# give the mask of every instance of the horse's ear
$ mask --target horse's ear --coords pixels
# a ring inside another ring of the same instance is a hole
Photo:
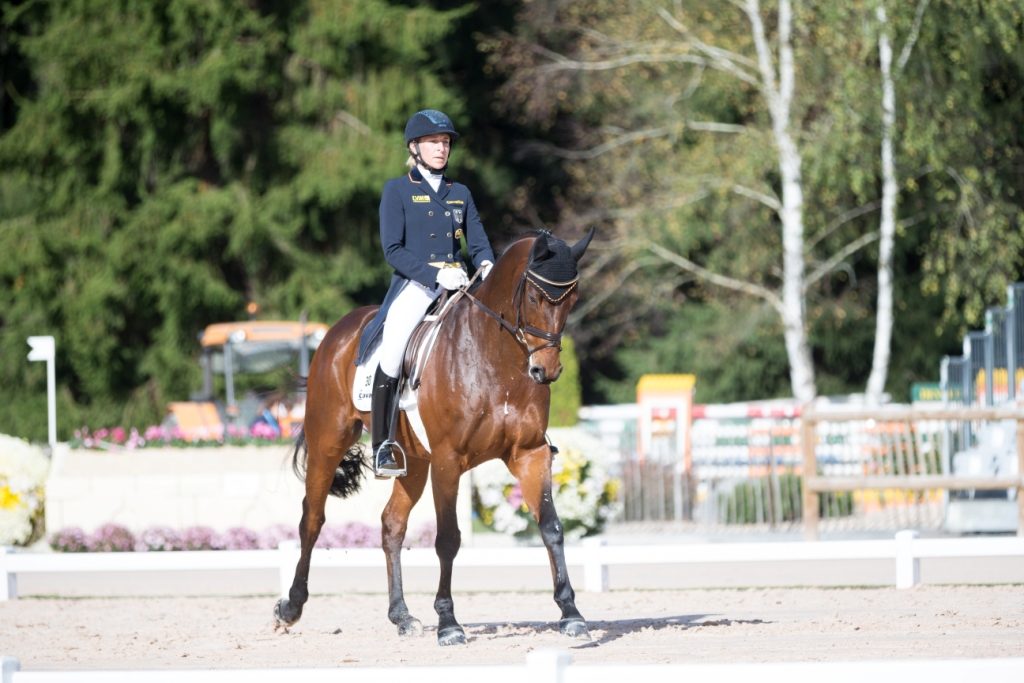
[[[530,261],[534,262],[542,260],[551,252],[548,246],[548,238],[546,232],[541,232],[536,238],[531,252]]]
[[[571,253],[575,261],[578,262],[583,255],[597,230],[593,227],[588,231],[587,235],[575,244],[571,246]]]

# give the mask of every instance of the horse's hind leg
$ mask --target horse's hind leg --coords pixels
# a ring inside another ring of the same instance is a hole
[[[429,470],[429,462],[419,458],[409,458],[407,462],[408,473],[404,477],[396,479],[391,496],[382,513],[382,546],[385,554],[388,579],[389,603],[388,617],[391,622],[396,625],[400,636],[422,635],[423,631],[422,623],[410,614],[404,598],[400,555],[407,530],[409,516],[412,508],[422,495]]]
[[[575,605],[575,594],[570,582],[564,554],[564,533],[554,505],[551,487],[551,453],[546,445],[541,448],[521,455],[508,463],[510,469],[519,482],[523,497],[537,521],[544,544],[548,552],[554,587],[554,600],[561,610],[560,629],[563,634],[576,638],[590,639],[587,624]]]
[[[314,439],[312,444],[307,443],[308,450],[306,478],[306,494],[303,500],[303,511],[299,527],[300,545],[300,556],[288,597],[280,599],[275,606],[276,627],[287,627],[297,622],[308,599],[308,579],[312,552],[325,520],[325,505],[338,467],[346,452],[357,439],[361,431],[361,424],[356,423],[347,433],[337,436],[338,442],[324,445],[325,439]]]

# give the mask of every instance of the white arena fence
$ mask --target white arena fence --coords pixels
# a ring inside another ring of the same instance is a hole
[[[410,667],[393,668],[347,667],[310,669],[135,670],[83,671],[20,671],[18,660],[8,657],[2,659],[2,683],[117,683],[124,682],[159,683],[182,680],[183,676],[192,683],[225,683],[243,680],[255,683],[288,680],[297,683],[336,682],[341,675],[347,683],[389,683],[406,678],[420,682],[469,683],[483,680],[489,683],[618,683],[627,680],[683,681],[692,680],[757,681],[761,683],[819,683],[825,679],[831,683],[898,682],[920,679],[935,683],[971,681],[1024,681],[1024,658],[818,662],[743,663],[663,665],[645,664],[619,664],[581,665],[573,664],[569,653],[557,650],[538,650],[527,655],[525,665]]]
[[[582,590],[600,593],[609,589],[609,566],[840,560],[894,560],[894,586],[905,589],[920,584],[920,560],[926,558],[959,558],[1024,557],[1024,537],[920,538],[915,530],[899,531],[892,539],[860,540],[680,544],[670,545],[605,545],[602,539],[588,539],[565,548],[566,563],[583,569]],[[278,569],[281,595],[286,597],[300,552],[296,541],[283,542],[277,550],[72,553],[17,552],[10,548],[0,548],[0,600],[16,599],[18,575],[37,572],[121,572]],[[460,551],[456,561],[459,567],[548,567],[547,553],[541,548],[507,548],[467,548]],[[353,548],[349,549],[316,549],[311,560],[313,568],[372,568],[384,565],[380,548]],[[438,562],[434,549],[412,548],[402,551],[403,567],[436,567]]]

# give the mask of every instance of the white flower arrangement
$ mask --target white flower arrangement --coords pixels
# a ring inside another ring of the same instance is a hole
[[[0,545],[28,545],[42,536],[44,523],[44,488],[50,465],[49,459],[41,449],[15,437],[0,434]]]
[[[610,476],[600,442],[576,428],[550,429],[549,436],[559,450],[552,461],[552,489],[555,507],[567,539],[576,539],[601,532],[606,522],[619,510],[621,482]],[[530,511],[523,501],[519,485],[502,462],[490,461],[472,470],[474,513],[482,525],[497,532],[528,538],[538,532]]]

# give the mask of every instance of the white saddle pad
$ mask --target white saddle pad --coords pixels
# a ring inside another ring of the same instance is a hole
[[[357,410],[367,412],[371,410],[373,379],[378,363],[379,343],[363,365],[357,366],[353,384],[353,401]],[[427,434],[418,410],[418,392],[411,389],[407,381],[399,399],[399,409],[406,414],[415,435],[422,446],[429,452],[431,451]]]

